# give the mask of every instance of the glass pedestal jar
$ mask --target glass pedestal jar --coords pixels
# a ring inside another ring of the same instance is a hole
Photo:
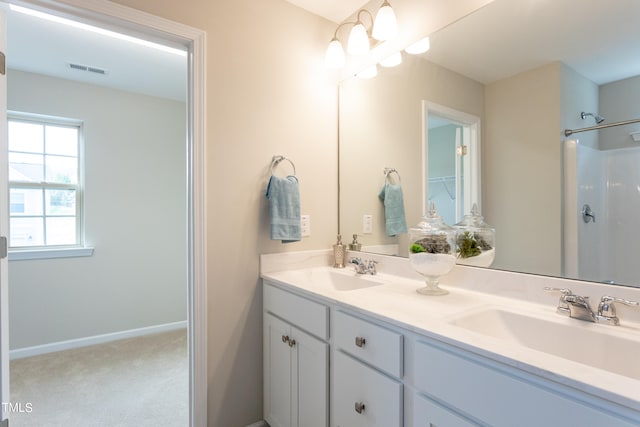
[[[474,204],[470,214],[464,216],[463,220],[453,226],[457,232],[457,251],[458,255],[457,262],[459,264],[480,267],[489,267],[493,262],[495,258],[495,229],[486,224],[483,219],[476,204]]]
[[[426,286],[416,291],[421,294],[434,296],[449,294],[446,290],[439,287],[439,278],[452,270],[456,263],[456,231],[443,222],[442,217],[438,215],[434,203],[430,204],[429,210],[418,225],[410,229],[409,260],[413,269],[425,277]]]

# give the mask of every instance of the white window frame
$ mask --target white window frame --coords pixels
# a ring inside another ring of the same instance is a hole
[[[78,177],[76,184],[60,184],[43,182],[37,183],[14,181],[9,181],[9,190],[14,188],[37,189],[52,189],[73,188],[76,193],[76,210],[75,214],[76,224],[76,243],[65,245],[50,245],[15,247],[9,246],[9,260],[16,260],[71,257],[84,256],[89,256],[93,254],[93,248],[85,247],[84,186],[84,129],[82,120],[13,111],[7,111],[7,121],[33,123],[48,125],[74,127],[78,129]],[[46,223],[44,231],[46,237]],[[46,218],[46,212],[42,213]],[[11,233],[11,227],[8,232]]]

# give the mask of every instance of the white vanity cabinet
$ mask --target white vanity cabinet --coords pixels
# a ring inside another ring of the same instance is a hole
[[[429,398],[416,392],[413,403],[413,425],[417,427],[477,427],[478,425],[460,414],[448,409]]]
[[[332,347],[333,364],[331,371],[332,384],[331,411],[332,426],[339,427],[401,427],[403,423],[403,387],[401,380],[403,369],[403,335],[361,318],[353,316],[341,310],[333,310]]]
[[[313,427],[495,427],[583,426],[640,427],[640,411],[615,400],[615,396],[600,395],[596,384],[583,389],[560,377],[547,377],[544,372],[482,350],[476,350],[469,344],[394,320],[393,315],[383,316],[373,310],[365,311],[354,298],[316,295],[314,291],[297,290],[296,285],[271,285],[264,279],[264,401],[265,419],[271,427],[294,426]]]
[[[263,338],[264,384],[264,417],[271,427],[328,427],[328,407],[329,361],[328,328],[328,307],[266,284],[264,289]],[[306,327],[307,331],[302,330],[302,326]]]
[[[413,383],[418,390],[450,408],[445,408],[431,399],[418,395],[415,413],[421,411],[428,414],[419,414],[415,424],[430,426],[450,425],[469,426],[476,425],[498,427],[530,427],[563,425],[568,426],[588,426],[629,427],[640,425],[636,414],[629,414],[633,418],[627,418],[622,409],[594,397],[539,378],[527,373],[432,340],[418,339],[415,345],[415,362]],[[434,422],[429,420],[429,411],[433,411],[433,417],[443,417],[453,421],[445,423]],[[431,404],[431,409],[423,409]],[[424,425],[424,418],[429,422]]]

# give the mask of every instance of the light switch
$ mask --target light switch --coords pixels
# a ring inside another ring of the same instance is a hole
[[[364,216],[363,214],[363,231],[362,229],[363,234],[372,234],[373,224],[373,215],[369,214],[365,214]]]
[[[311,234],[311,220],[310,215],[301,215],[301,236],[304,237],[309,237]]]

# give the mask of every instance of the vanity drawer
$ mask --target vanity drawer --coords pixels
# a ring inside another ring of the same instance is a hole
[[[403,425],[403,388],[402,384],[367,366],[339,351],[334,351],[333,386],[332,402],[333,422],[334,427],[399,427]]]
[[[558,425],[623,427],[637,426],[639,424],[598,409],[592,398],[577,391],[566,389],[556,392],[528,380],[526,375],[517,374],[516,371],[479,358],[475,360],[459,356],[456,349],[417,341],[415,363],[415,384],[421,391],[474,418],[494,427],[533,427]]]
[[[327,306],[321,304],[278,288],[265,282],[264,287],[263,304],[264,310],[269,312],[324,340],[329,339],[329,310]]]
[[[403,374],[403,335],[366,321],[349,315],[340,311],[334,311],[334,345],[346,352],[397,378],[401,378]]]
[[[413,423],[416,427],[478,427],[478,425],[470,421],[463,416],[452,411],[444,407],[432,400],[420,394],[415,393],[414,400]]]

